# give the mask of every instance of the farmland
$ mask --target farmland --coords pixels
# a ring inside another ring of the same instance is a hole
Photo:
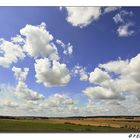
[[[140,117],[81,117],[61,118],[51,118],[25,117],[12,117],[8,118],[4,117],[0,119],[0,132],[69,132],[67,133],[74,132],[90,132],[88,133],[95,132],[109,132],[107,133],[116,132],[140,132]]]

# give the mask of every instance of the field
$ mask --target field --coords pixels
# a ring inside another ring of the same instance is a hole
[[[135,118],[125,118],[121,117],[115,118],[111,117],[107,118],[97,117],[99,118],[14,118],[6,119],[4,118],[0,119],[0,132],[69,132],[67,133],[76,132],[87,132],[91,133],[98,132],[106,132],[110,133],[119,132],[140,132],[140,119],[139,117]]]

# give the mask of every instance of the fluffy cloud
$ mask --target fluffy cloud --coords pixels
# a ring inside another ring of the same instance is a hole
[[[67,68],[66,64],[60,64],[59,62],[55,61],[55,60],[51,62],[52,61],[48,61],[50,60],[46,58],[42,59],[38,59],[34,62],[36,62],[34,66],[35,66],[35,70],[36,74],[35,76],[37,80],[38,83],[42,83],[46,86],[48,87],[59,86],[63,86],[67,84],[70,80],[70,76],[69,71]]]
[[[110,79],[110,77],[107,72],[100,70],[102,69],[97,68],[96,67],[94,71],[90,73],[89,82],[92,83],[97,83],[97,84],[105,81]]]
[[[19,82],[16,87],[16,95],[18,95],[18,96],[27,100],[43,100],[44,98],[45,97],[41,94],[37,93],[38,92],[31,90],[33,89],[29,89],[27,85],[25,83]]]
[[[12,37],[11,40],[11,42],[21,44],[23,45],[25,42],[24,38],[21,37],[21,35],[17,35],[16,37]]]
[[[76,102],[70,97],[64,94],[56,93],[52,95],[47,98],[44,102],[40,104],[40,106],[43,110],[47,110],[48,115],[53,116],[69,116],[77,114],[79,110],[76,106]]]
[[[132,11],[128,12],[128,11],[123,10],[121,11],[114,16],[113,19],[116,24],[122,24],[120,25],[119,26],[117,30],[117,33],[119,37],[127,37],[132,35],[136,32],[135,31],[129,28],[134,26],[134,23],[130,22],[130,20],[128,20],[128,17],[133,16],[133,12]]]
[[[126,23],[128,24],[122,25],[117,29],[118,36],[121,37],[127,37],[132,35],[136,32],[133,30],[131,30],[128,28],[135,25],[131,23]]]
[[[71,55],[73,52],[73,47],[70,43],[66,44],[64,44],[61,40],[57,39],[56,42],[58,44],[64,49],[63,53],[66,55]]]
[[[123,71],[125,71],[129,63],[129,60],[124,60],[126,61],[119,59],[121,60],[111,61],[109,62],[104,64],[100,64],[99,67],[104,69],[109,72],[113,72],[117,74],[123,73]]]
[[[46,98],[45,104],[45,106],[46,108],[55,107],[53,108],[58,107],[65,107],[71,105],[75,104],[74,103],[74,101],[69,97],[66,95],[57,93],[52,95],[47,99]]]
[[[122,10],[114,16],[113,19],[115,23],[125,23],[126,21],[126,17],[133,16],[133,12],[131,10],[130,12],[123,10]]]
[[[21,47],[17,44],[15,44],[11,42],[7,41],[3,39],[0,39],[0,66],[7,67],[9,67],[12,63],[16,63],[19,59],[23,59],[25,56],[23,52]]]
[[[9,100],[5,100],[7,101],[4,101],[3,106],[6,107],[14,108],[18,107],[18,104],[15,102]]]
[[[12,70],[13,71],[15,75],[18,80],[18,84],[16,85],[15,94],[18,96],[27,100],[40,100],[44,99],[44,96],[40,94],[39,94],[31,89],[29,89],[25,82],[29,69],[28,68],[24,68],[24,70],[23,70],[20,68],[13,67]]]
[[[115,11],[121,8],[119,7],[65,7],[65,8],[67,12],[67,19],[66,17],[67,22],[69,22],[73,26],[82,28],[87,26],[93,22],[97,21],[100,17],[101,15],[111,12]],[[61,9],[62,11],[62,8]]]
[[[87,81],[89,76],[88,72],[86,72],[86,68],[79,65],[76,65],[72,70],[73,75],[75,76],[79,75],[80,76],[80,80],[83,81]]]
[[[92,99],[90,97],[89,102],[85,103],[87,104],[81,105],[79,106],[75,100],[65,94],[60,93],[56,93],[51,95],[43,100],[26,100],[22,98],[17,98],[17,97],[14,93],[14,87],[13,87],[9,85],[3,85],[0,85],[0,110],[1,114],[6,115],[14,115],[41,116],[60,116],[58,117],[63,116],[84,115],[90,115],[88,116],[95,115],[136,115],[134,114],[139,115],[139,108],[140,110],[139,101],[135,96],[131,94],[132,95],[127,95],[125,100],[120,100],[112,99],[110,100],[107,96],[107,99],[103,100],[99,100],[96,102]]]
[[[35,58],[42,57],[46,57],[52,60],[58,60],[59,58],[56,46],[52,43],[53,37],[46,29],[46,24],[44,23],[39,24],[41,25],[35,26],[31,25],[27,25],[22,29],[20,30],[20,34],[25,37],[25,40],[24,49],[30,56]]]
[[[113,18],[114,22],[117,23],[124,23],[124,20],[120,14],[116,14]]]
[[[111,78],[106,81],[99,83],[101,87],[110,88],[114,91],[121,93],[126,93],[135,95],[138,98],[136,99],[140,99],[140,93],[139,95],[140,85],[140,73],[139,75],[140,67],[140,54],[138,54],[138,55],[134,57],[129,60],[119,60],[108,62],[109,63],[99,65],[99,67],[105,69],[103,70],[107,71]]]
[[[140,54],[137,55],[129,60],[122,60],[120,59],[115,61],[111,61],[107,63],[103,64],[100,64],[94,71],[90,73],[89,82],[93,84],[93,86],[89,87],[86,88],[83,92],[89,99],[94,100],[98,99],[103,100],[124,100],[126,97],[126,95],[131,95],[135,96],[139,101],[140,99],[140,93],[139,95],[140,87],[140,72],[139,74],[140,68]]]
[[[138,54],[138,55],[134,57],[129,60],[120,60],[108,62],[109,63],[99,65],[99,67],[103,68],[109,72],[113,72],[114,73],[119,74],[119,77],[125,79],[123,78],[130,79],[131,79],[138,83],[140,83],[139,73],[140,67],[140,54]]]
[[[82,114],[88,116],[94,115],[99,116],[109,116],[113,115],[111,116],[126,115],[131,115],[129,114],[135,115],[131,113],[133,112],[130,112],[130,109],[128,108],[129,100],[127,100],[127,104],[125,105],[121,105],[123,104],[119,102],[123,102],[126,100],[119,101],[111,100],[107,100],[103,101],[103,100],[99,102],[98,100],[98,102],[94,102],[91,100],[90,99],[86,106],[80,108],[80,114]]]
[[[25,82],[27,76],[29,71],[29,68],[24,68],[23,72],[21,68],[19,68],[13,67],[12,70],[14,73],[14,74],[18,81],[23,82]]]
[[[12,86],[4,84],[0,84],[0,110],[1,114],[6,115],[17,115],[38,116],[54,116],[69,116],[77,114],[79,109],[78,108],[76,105],[76,101],[72,99],[72,98],[65,94],[59,93],[52,94],[48,97],[44,97],[44,100],[38,100],[31,98],[23,98],[26,96],[17,96],[17,92],[16,94],[14,94],[16,90],[17,86],[16,88]],[[24,73],[24,71],[21,72]]]
[[[66,7],[67,13],[68,15],[66,20],[74,26],[80,26],[78,27],[82,28],[88,25],[92,22],[98,20],[101,14],[101,8],[99,7]]]
[[[98,86],[94,87],[89,87],[84,90],[83,89],[83,93],[91,99],[93,100],[94,99],[104,99],[102,100],[106,99],[104,100],[109,99],[113,99],[124,100],[124,97],[119,93],[117,93],[112,90],[111,89]]]

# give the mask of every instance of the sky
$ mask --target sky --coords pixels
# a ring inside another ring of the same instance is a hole
[[[0,115],[29,116],[47,116],[51,117],[72,116],[101,116],[140,115],[140,72],[140,49],[139,45],[140,35],[140,24],[139,15],[140,17],[139,7],[0,7],[0,84]]]

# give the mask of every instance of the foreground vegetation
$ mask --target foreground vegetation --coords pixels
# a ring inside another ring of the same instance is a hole
[[[67,122],[62,123],[52,122],[48,120],[25,120],[7,119],[1,119],[0,122],[0,132],[111,132],[131,132],[133,131],[127,128],[115,128],[107,126],[95,126],[85,125],[77,124],[65,123]]]

